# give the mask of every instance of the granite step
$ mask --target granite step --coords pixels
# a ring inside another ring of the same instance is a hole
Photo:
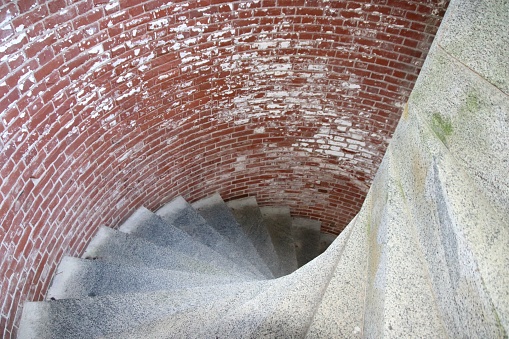
[[[321,299],[339,259],[336,251],[329,251],[307,265],[292,273],[274,280],[272,285],[267,286],[265,290],[238,308],[231,309],[228,313],[221,318],[221,322],[216,325],[213,337],[224,337],[239,338],[243,337],[256,338],[302,338],[306,333],[311,322],[316,309],[320,303]]]
[[[167,290],[234,283],[247,281],[247,278],[201,274],[181,271],[158,269],[120,264],[101,260],[90,260],[71,257],[64,257],[57,269],[54,277],[46,296],[46,300],[87,297],[104,295],[154,291],[159,290]]]
[[[231,200],[226,203],[233,215],[244,231],[244,232],[255,247],[258,253],[274,275],[276,277],[282,276],[279,260],[279,258],[276,252],[269,233],[263,219],[263,217],[259,208],[255,197],[247,197],[245,198]]]
[[[211,226],[207,222],[185,199],[180,196],[174,199],[157,210],[155,213],[168,223],[173,226],[185,232],[199,242],[207,246],[216,252],[222,255],[250,272],[261,279],[268,278],[262,273],[255,266],[245,259],[242,253],[234,245],[229,243],[224,237]]]
[[[292,226],[291,230],[294,241],[298,267],[305,265],[319,255],[320,233],[321,222],[320,221],[304,218],[296,218],[292,218]]]
[[[235,246],[239,252],[243,254],[244,258],[246,259],[268,278],[273,278],[274,276],[264,260],[261,258],[254,245],[257,239],[250,239],[239,224],[229,207],[225,203],[218,193],[216,193],[193,203],[192,205],[203,218],[220,234],[231,244]]]
[[[98,231],[89,244],[82,257],[86,259],[99,259],[110,262],[115,262],[121,264],[183,271],[219,275],[234,275],[230,272],[227,272],[215,266],[208,263],[185,255],[169,248],[158,246],[146,240],[103,226]],[[243,276],[236,273],[234,276]]]
[[[213,250],[209,247],[197,241],[187,233],[163,220],[161,217],[153,213],[144,207],[140,207],[123,223],[119,229],[120,231],[142,238],[162,247],[169,247],[174,250],[199,260],[206,262],[222,269],[228,272],[249,276],[256,277],[253,273],[241,266],[231,261]]]
[[[281,271],[280,270],[281,275],[290,274],[298,268],[295,247],[291,229],[292,221],[289,208],[284,206],[270,206],[266,207],[261,207],[260,210],[264,219],[264,222],[271,237],[272,242],[279,259]]]
[[[170,315],[213,305],[220,305],[226,309],[231,302],[238,300],[249,300],[266,288],[267,281],[250,282],[206,287],[201,287],[173,290],[123,294],[39,302],[29,302],[25,304],[18,337],[22,339],[57,339],[74,338],[79,339],[100,338],[117,333],[127,332],[131,329],[151,323],[158,319],[162,319]],[[172,333],[174,335],[178,337],[178,333]]]
[[[263,288],[255,295],[244,300],[233,300],[227,304],[221,302],[186,310],[177,314],[173,314],[137,328],[110,336],[108,338],[122,337],[131,339],[147,336],[151,338],[165,338],[170,333],[175,337],[198,338],[295,338],[304,337],[311,321],[315,310],[319,304],[324,290],[335,269],[339,258],[334,251],[330,251],[298,271],[280,278],[267,281]]]
[[[382,290],[384,303],[381,324],[375,333],[381,333],[383,337],[400,338],[415,336],[414,328],[419,328],[419,335],[423,337],[438,337],[443,338],[448,336],[442,321],[435,294],[432,288],[428,268],[416,236],[414,226],[409,217],[409,212],[404,192],[399,190],[397,182],[399,177],[391,160],[389,164],[389,175],[386,191],[387,200],[391,202],[384,209],[378,232],[383,245],[380,260],[383,266],[384,286]],[[390,156],[390,150],[386,153]]]

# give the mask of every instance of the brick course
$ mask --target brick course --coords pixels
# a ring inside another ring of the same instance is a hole
[[[444,13],[447,1],[356,0],[352,1],[261,0],[241,1],[200,0],[172,3],[165,0],[72,0],[0,2],[0,286],[0,337],[15,337],[23,301],[42,299],[61,256],[80,254],[100,224],[116,227],[139,205],[155,209],[180,193],[191,202],[217,191],[227,200],[254,194],[261,205],[286,204],[293,214],[322,220],[324,231],[338,234],[358,211],[374,175]]]

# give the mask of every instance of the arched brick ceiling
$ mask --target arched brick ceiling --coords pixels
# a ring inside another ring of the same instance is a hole
[[[185,1],[181,2],[129,0],[26,0],[2,3],[0,10],[0,218],[2,297],[6,295],[1,320],[9,334],[16,328],[14,315],[21,300],[42,298],[52,273],[62,255],[79,253],[101,223],[115,226],[141,204],[153,209],[179,194],[192,201],[219,190],[225,199],[254,194],[262,205],[288,204],[294,214],[323,220],[324,231],[339,233],[359,209],[415,81],[448,1],[399,1],[395,0],[347,1],[262,0],[254,1]]]

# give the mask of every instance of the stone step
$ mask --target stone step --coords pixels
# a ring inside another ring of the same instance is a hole
[[[248,280],[236,277],[200,274],[180,271],[131,266],[99,260],[91,260],[68,257],[64,257],[57,270],[46,296],[46,300],[55,299],[78,298],[104,295],[177,289],[204,286],[235,283]]]
[[[257,251],[276,278],[282,276],[280,265],[279,258],[274,248],[270,235],[264,222],[263,217],[259,208],[255,196],[228,201],[227,204],[236,220],[241,226],[247,236],[255,247]]]
[[[431,287],[426,265],[419,247],[412,224],[406,217],[404,192],[401,188],[398,177],[393,174],[393,159],[389,149],[380,166],[379,173],[369,192],[360,214],[363,222],[358,225],[360,230],[367,230],[369,249],[365,289],[366,293],[364,300],[364,322],[361,328],[363,337],[389,337],[394,338],[415,336],[415,329],[419,329],[419,335],[425,337],[446,337]]]
[[[144,326],[120,333],[115,333],[116,337],[129,338],[138,338],[144,336],[156,338],[166,337],[170,332],[174,337],[201,338],[295,338],[303,337],[306,333],[316,308],[337,264],[339,258],[336,251],[330,251],[321,257],[295,272],[278,279],[267,281],[265,287],[249,299],[234,301],[226,305],[221,303],[203,306],[199,309],[192,309],[160,319]],[[116,338],[112,335],[107,338]]]
[[[385,290],[387,282],[387,257],[386,253],[387,249],[387,238],[385,230],[388,226],[386,221],[388,199],[386,192],[389,176],[388,172],[390,157],[386,154],[381,163],[377,176],[372,185],[361,210],[362,214],[358,226],[364,226],[367,233],[367,247],[369,250],[366,254],[367,265],[366,271],[366,279],[362,281],[365,283],[364,319],[361,329],[361,336],[364,337],[374,338],[383,337],[384,331],[384,318],[383,314],[385,305]]]
[[[334,241],[337,237],[336,235],[328,233],[322,232],[321,231],[320,236],[319,248],[318,253],[320,254],[324,252]]]
[[[178,228],[166,222],[159,216],[153,213],[144,207],[140,207],[123,224],[119,229],[120,231],[142,238],[162,247],[167,247],[191,257],[207,262],[226,271],[256,277],[250,271],[231,261],[202,243],[196,241],[190,235]]]
[[[82,257],[86,259],[100,259],[105,261],[114,262],[121,264],[183,271],[218,275],[233,275],[206,262],[195,259],[165,247],[161,247],[143,239],[103,226],[98,231],[86,249]]]
[[[290,274],[298,268],[295,247],[291,229],[292,221],[289,208],[287,207],[279,207],[261,207],[260,210],[264,219],[264,222],[271,237],[272,242],[279,259],[281,271],[280,270],[281,275]]]
[[[364,304],[366,280],[367,255],[368,251],[366,226],[367,220],[364,215],[360,218],[354,219],[342,232],[331,246],[329,251],[339,251],[340,258],[319,305],[316,310],[305,338],[361,338],[364,318]]]
[[[291,230],[294,241],[298,267],[305,265],[319,255],[320,233],[321,222],[320,221],[304,218],[292,218],[292,226]]]
[[[105,339],[116,339],[120,338],[125,339],[154,338],[188,338],[192,339],[211,338],[217,331],[218,324],[224,323],[223,317],[227,314],[229,310],[239,307],[246,302],[242,294],[235,298],[224,298],[217,301],[189,309],[173,313],[161,319],[158,319],[148,324],[144,324],[136,327],[132,327],[126,331],[109,334],[103,337]],[[244,337],[249,339],[249,333],[245,332]],[[230,337],[226,330],[225,338]],[[220,338],[216,335],[215,338]]]
[[[171,315],[212,305],[220,305],[225,308],[231,303],[237,300],[249,300],[266,288],[267,281],[252,282],[215,286],[191,288],[175,290],[88,297],[80,299],[68,299],[40,302],[29,302],[25,304],[18,335],[19,339],[57,339],[74,338],[79,339],[100,338],[117,333],[127,332],[131,329],[148,324]],[[178,332],[170,335],[179,336]]]
[[[509,333],[509,217],[496,208],[474,184],[468,174],[453,165],[452,160],[439,165],[435,181],[437,198],[447,209],[438,208],[438,224],[433,225],[433,229],[441,233],[439,237],[442,247],[442,253],[447,263],[451,281],[451,291],[454,291],[455,280],[460,282],[462,286],[470,285],[469,289],[476,289],[475,293],[471,291],[456,291],[457,308],[464,307],[462,310],[456,309],[449,310],[449,318],[453,313],[461,314],[462,321],[469,321],[470,333],[474,333],[476,337],[507,337]],[[434,277],[433,286],[439,286],[439,276],[436,268],[433,273]],[[441,298],[442,310],[448,305]],[[466,329],[457,322],[456,326],[460,329]],[[421,249],[425,243],[421,235]],[[428,267],[433,263],[428,259]],[[478,316],[474,321],[467,320]],[[456,246],[457,254],[452,250]],[[466,206],[465,201],[472,202]],[[429,225],[423,224],[421,229]]]
[[[252,241],[257,239],[250,239],[239,224],[229,208],[218,193],[199,200],[192,205],[197,211],[215,230],[236,247],[238,252],[242,254],[246,259],[268,278],[273,278],[274,276],[265,262],[260,256],[255,247]]]
[[[245,259],[235,246],[231,244],[211,226],[207,222],[186,200],[179,196],[156,211],[156,214],[171,225],[176,227],[185,232],[197,241],[203,244],[232,261],[238,264],[250,272],[261,278],[267,278],[255,266]]]
[[[337,251],[329,251],[307,265],[292,273],[277,279],[261,293],[245,303],[240,308],[232,309],[223,317],[214,334],[215,337],[227,337],[238,338],[242,337],[259,338],[302,338],[306,333],[314,314],[315,309],[319,305],[324,291],[331,277],[338,260]]]

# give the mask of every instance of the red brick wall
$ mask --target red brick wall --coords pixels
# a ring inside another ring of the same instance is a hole
[[[23,300],[41,300],[62,255],[79,255],[100,224],[116,226],[141,204],[154,209],[179,194],[192,201],[219,190],[225,199],[255,194],[261,205],[288,204],[293,214],[321,219],[326,232],[338,233],[358,211],[445,10],[446,0],[410,1],[395,0],[343,1],[266,0],[233,2],[212,0],[182,2],[130,0],[25,0],[14,3],[2,0],[0,8],[0,296],[0,336],[14,336]]]

